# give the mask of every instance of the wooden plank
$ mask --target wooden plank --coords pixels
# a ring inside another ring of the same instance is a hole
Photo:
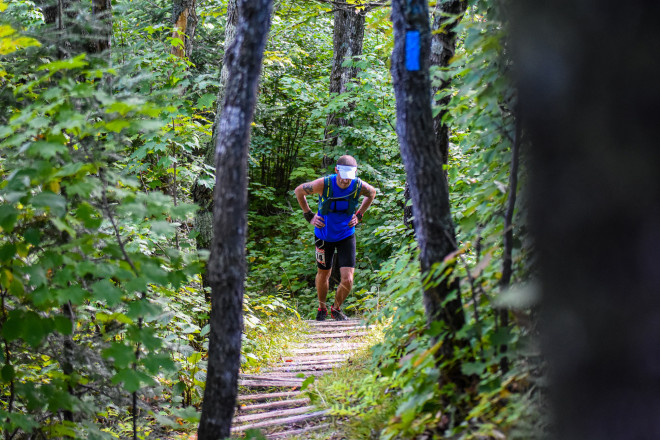
[[[310,326],[327,325],[354,325],[360,323],[365,323],[360,319],[354,318],[349,320],[340,321],[329,319],[322,321],[308,320],[303,321]]]
[[[286,361],[280,363],[275,366],[295,365],[314,364],[318,364],[336,362],[340,362],[344,359],[346,359],[349,357],[349,353],[333,353],[335,354],[321,355],[312,355],[289,356]]]
[[[359,331],[360,332],[344,333],[335,333],[317,334],[309,335],[305,338],[310,339],[316,339],[339,338],[349,338],[362,336],[366,336],[369,332]]]
[[[260,380],[291,380],[289,379],[281,378],[277,376],[277,372],[272,374],[251,375],[249,374],[241,374],[239,375],[239,379]],[[302,382],[303,379],[298,379]]]
[[[270,411],[254,414],[239,416],[233,418],[233,423],[240,423],[258,420],[279,418],[280,417],[285,417],[307,413],[316,408],[315,406],[304,406],[304,407],[289,409]]]
[[[279,418],[272,420],[245,425],[238,426],[232,429],[232,433],[246,431],[244,430],[252,429],[283,425],[287,425],[293,423],[298,423],[303,421],[310,420],[321,417],[327,414],[329,410],[324,410],[292,417]]]
[[[292,364],[284,366],[272,367],[267,371],[297,372],[295,371],[317,371],[325,369],[332,369],[340,366],[344,363],[332,362],[324,363],[320,365],[316,364]]]
[[[303,343],[297,343],[292,345],[293,349],[308,348],[330,348],[338,346],[341,346],[355,348],[360,348],[364,346],[364,343],[346,343],[342,342],[336,343],[338,342],[307,342]]]
[[[328,423],[323,423],[321,424],[312,425],[304,428],[285,431],[278,432],[269,434],[265,437],[268,439],[283,438],[291,436],[298,435],[305,433],[322,429],[327,428],[332,425]]]
[[[301,399],[283,400],[265,403],[247,405],[243,405],[239,407],[239,412],[250,411],[264,409],[276,408],[293,406],[302,405],[306,404],[310,402],[310,398],[303,398]]]
[[[338,346],[340,347],[326,347],[321,350],[315,348],[311,348],[297,349],[292,350],[292,354],[313,354],[317,353],[340,352],[351,352],[356,350],[351,347],[344,347]]]
[[[289,387],[298,388],[301,386],[302,380],[298,381],[290,380],[291,381],[275,380],[239,380],[238,383],[239,386],[252,387]]]
[[[260,401],[278,398],[285,398],[297,396],[302,393],[299,391],[292,391],[288,392],[265,393],[261,394],[247,394],[238,396],[238,401]]]
[[[278,371],[271,373],[275,376],[272,377],[283,378],[291,378],[294,380],[298,379],[302,380],[304,379],[295,377],[299,374],[303,374],[308,377],[313,375],[319,377],[326,374],[332,373],[333,369],[322,369],[320,370],[316,370],[296,371],[290,372]],[[264,379],[272,376],[266,375],[265,374]]]
[[[368,330],[363,326],[345,326],[319,327],[321,326],[314,328],[312,333],[327,332],[340,332],[356,330]]]
[[[295,363],[311,361],[312,362],[332,361],[345,360],[350,357],[348,353],[340,353],[342,354],[330,355],[312,355],[292,356],[286,357],[285,360],[291,360],[286,363]]]

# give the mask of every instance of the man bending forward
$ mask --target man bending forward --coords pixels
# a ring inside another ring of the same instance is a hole
[[[322,321],[327,317],[326,299],[334,254],[336,249],[341,277],[341,281],[337,289],[334,303],[331,309],[331,315],[336,320],[344,320],[348,318],[341,312],[341,306],[352,289],[356,255],[355,227],[375,198],[376,190],[370,185],[356,178],[357,162],[352,156],[344,155],[339,158],[335,170],[335,174],[299,185],[295,190],[295,194],[307,220],[315,227],[316,259],[317,265],[316,286],[319,304],[316,320]],[[316,214],[312,212],[305,197],[312,194],[319,194],[319,207]],[[357,202],[359,196],[365,196],[358,209]]]

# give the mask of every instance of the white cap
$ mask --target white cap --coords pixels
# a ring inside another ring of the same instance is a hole
[[[351,179],[351,180],[355,179],[357,167],[344,165],[337,165],[337,169],[338,173],[342,179]]]

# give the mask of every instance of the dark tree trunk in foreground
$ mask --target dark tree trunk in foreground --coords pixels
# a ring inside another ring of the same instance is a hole
[[[659,3],[634,0],[623,5],[592,0],[561,0],[550,3],[517,0],[513,34],[523,122],[531,143],[530,221],[535,235],[542,290],[541,313],[543,349],[549,364],[551,404],[555,426],[554,438],[565,440],[660,439],[660,206],[660,127],[656,113],[660,97],[660,50]]]
[[[343,66],[344,61],[353,59],[353,57],[362,55],[363,47],[366,9],[359,10],[356,4],[350,4],[344,1],[335,3],[333,38],[333,58],[329,90],[331,95],[338,95],[346,92],[348,84],[355,79],[359,71],[357,67]],[[330,148],[342,143],[337,134],[332,128],[348,124],[346,120],[333,114],[327,116],[325,135],[326,139],[332,138],[327,143]],[[322,165],[334,165],[332,156]]]
[[[195,0],[174,0],[172,6],[172,23],[174,27],[172,36],[179,39],[183,42],[183,46],[172,47],[172,52],[175,56],[190,58],[193,48],[193,40],[198,20],[196,12],[196,4]]]
[[[240,362],[241,334],[243,325],[242,310],[246,269],[245,260],[245,245],[247,230],[247,163],[251,121],[256,101],[256,94],[265,43],[270,24],[272,0],[238,0],[240,18],[235,40],[229,50],[228,62],[229,74],[222,114],[219,123],[216,147],[216,176],[214,216],[214,235],[208,269],[212,293],[207,377],[198,436],[199,440],[216,440],[229,437],[231,422],[236,403],[238,373]]]
[[[228,0],[225,33],[225,50],[219,82],[219,89],[217,99],[216,114],[212,130],[211,142],[207,147],[204,160],[207,165],[213,166],[215,159],[215,147],[219,122],[221,117],[228,74],[228,57],[229,49],[235,38],[238,21],[238,15],[237,0]],[[200,207],[195,217],[195,229],[198,233],[196,240],[197,250],[210,250],[213,236],[213,190],[196,181],[191,189],[192,200]],[[208,274],[204,273],[202,277],[202,283],[204,287],[209,287]]]
[[[433,16],[430,61],[431,65],[446,69],[455,53],[457,35],[455,29],[465,13],[467,6],[467,0],[437,0]],[[436,143],[441,152],[444,164],[448,164],[449,150],[449,127],[441,122],[447,110],[442,110],[433,119],[433,127]],[[451,79],[446,77],[439,86],[431,88],[434,98],[438,92],[443,93],[449,88]],[[437,101],[440,106],[444,107],[450,102],[450,95],[446,93]]]
[[[396,127],[413,203],[415,232],[420,250],[421,269],[425,274],[437,263],[442,263],[456,248],[454,227],[451,215],[447,182],[442,172],[443,157],[435,142],[431,105],[429,69],[430,33],[427,3],[423,0],[394,0],[392,4],[392,17],[395,41],[392,57],[392,74],[396,98],[397,118]],[[428,321],[444,321],[450,332],[439,353],[451,359],[456,342],[454,333],[463,326],[465,320],[460,299],[457,280],[447,277],[436,286],[424,286],[424,303]],[[458,364],[443,372],[443,379],[461,388],[466,385]],[[443,308],[442,303],[453,292],[457,298],[449,301]],[[449,262],[446,270],[450,270],[453,263]]]

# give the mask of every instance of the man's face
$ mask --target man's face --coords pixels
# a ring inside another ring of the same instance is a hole
[[[340,188],[345,189],[349,187],[352,181],[352,179],[343,179],[339,173],[337,168],[335,168],[335,172],[337,175],[337,184]]]

